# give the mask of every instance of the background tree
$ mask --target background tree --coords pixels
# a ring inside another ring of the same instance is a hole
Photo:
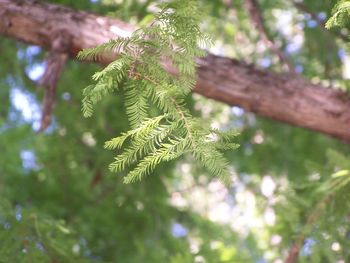
[[[347,1],[342,1],[329,25],[338,26],[326,31],[324,26],[336,2],[316,1],[198,1],[206,11],[202,18],[202,31],[210,35],[214,41],[211,53],[239,60],[233,60],[212,55],[199,60],[199,79],[195,91],[209,97],[245,108],[233,107],[195,95],[186,99],[194,115],[212,123],[212,127],[226,129],[233,128],[241,133],[236,140],[242,147],[226,155],[232,169],[232,184],[227,188],[216,178],[210,177],[189,155],[176,162],[164,163],[140,183],[124,185],[122,174],[109,173],[108,167],[114,154],[103,149],[104,142],[129,128],[122,95],[107,97],[98,105],[92,118],[83,119],[81,111],[82,90],[90,83],[91,75],[100,69],[96,63],[85,64],[67,58],[76,56],[78,50],[106,42],[113,35],[130,34],[135,26],[148,24],[155,15],[155,1],[47,1],[53,3],[101,14],[97,16],[41,2],[0,0],[1,32],[0,50],[1,108],[0,146],[2,150],[0,161],[0,189],[2,198],[0,212],[0,258],[5,262],[335,262],[347,262],[349,258],[349,209],[347,200],[349,189],[349,146],[342,141],[350,139],[348,85],[346,80],[349,76],[347,48]],[[331,135],[337,139],[258,117],[247,111]],[[124,19],[128,24],[101,15]],[[107,56],[99,61],[104,64],[111,59]],[[258,69],[246,63],[254,63]]]

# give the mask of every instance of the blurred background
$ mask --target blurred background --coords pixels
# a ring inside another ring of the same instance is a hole
[[[194,94],[187,100],[193,113],[219,129],[235,128],[240,134],[237,138],[240,148],[227,154],[232,172],[232,185],[227,187],[196,164],[189,155],[175,162],[160,165],[156,172],[141,182],[128,185],[122,183],[123,174],[112,174],[107,167],[115,153],[102,148],[105,141],[128,129],[122,96],[112,96],[98,104],[93,118],[84,119],[81,112],[82,89],[90,83],[92,74],[99,69],[98,65],[69,60],[59,80],[53,119],[47,130],[39,133],[42,108],[43,90],[38,87],[38,82],[44,73],[46,52],[42,47],[28,45],[0,36],[0,256],[1,262],[186,262],[284,262],[293,248],[298,247],[298,258],[291,262],[350,262],[349,192],[350,146],[344,142],[320,134],[259,117],[236,106],[232,107]],[[350,61],[347,28],[326,30],[324,24],[330,16],[335,1],[259,0],[258,5],[265,29],[265,37],[254,22],[244,0],[204,0],[199,2],[205,10],[202,29],[212,37],[214,43],[209,52],[251,63],[260,68],[286,73],[286,62],[296,72],[315,83],[334,89],[349,90]],[[144,25],[153,18],[155,5],[161,1],[135,0],[54,0],[49,2],[120,19],[135,25]],[[284,61],[276,54],[276,49],[283,53]]]

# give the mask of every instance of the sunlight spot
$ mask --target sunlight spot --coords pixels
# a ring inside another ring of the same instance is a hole
[[[190,164],[186,163],[182,163],[184,164],[181,164],[180,168],[181,170],[184,174],[188,174],[190,172],[191,168]]]
[[[304,69],[302,65],[298,64],[295,66],[295,71],[298,73],[302,73]]]
[[[212,250],[219,249],[221,244],[223,244],[221,242],[214,240],[210,242],[210,247]]]
[[[337,54],[338,54],[339,59],[342,61],[344,61],[344,60],[346,56],[346,51],[345,50],[341,48],[342,49],[339,49]]]
[[[252,140],[252,143],[255,144],[262,144],[264,141],[264,135],[262,131],[257,131]]]
[[[206,262],[203,256],[200,255],[196,255],[198,256],[195,256],[194,261],[196,263],[202,263]]]
[[[320,19],[322,21],[326,20],[327,16],[328,15],[324,12],[321,12],[317,14],[318,19]]]
[[[231,111],[234,115],[239,117],[243,115],[244,114],[244,110],[241,108],[236,106],[232,106],[234,107],[231,107]]]
[[[106,23],[105,19],[99,17],[99,18],[96,19],[96,22],[101,25],[105,25]]]
[[[110,31],[114,33],[120,37],[128,37],[132,34],[131,33],[130,31],[126,31],[117,26],[113,25],[109,27]]]
[[[80,250],[80,245],[78,244],[74,244],[72,248],[72,252],[75,254],[79,254]]]
[[[30,64],[33,59],[33,57],[39,55],[42,49],[38,46],[28,46],[27,48],[23,49],[19,49],[17,53],[17,58],[22,59],[26,59]]]
[[[36,248],[42,251],[44,250],[44,247],[41,243],[37,242],[36,243]]]
[[[24,120],[25,121],[31,123],[34,130],[36,130],[39,128],[40,124],[41,111],[40,106],[35,99],[31,94],[25,92],[18,88],[12,88],[11,91],[10,95],[12,104],[16,110],[18,110],[21,114]]]
[[[36,63],[31,66],[26,68],[26,71],[30,79],[34,81],[38,81],[42,76],[43,75],[45,70],[45,66],[44,63]]]
[[[67,101],[71,99],[71,94],[68,92],[64,92],[62,95],[62,99],[66,101]]]
[[[309,20],[308,22],[307,20],[307,27],[312,28],[313,28],[317,27],[318,23],[317,25],[317,21],[313,20]]]
[[[307,238],[304,243],[304,245],[301,251],[301,254],[305,256],[310,255],[312,252],[312,247],[316,244],[315,240],[311,239],[312,238]]]
[[[261,187],[261,191],[263,195],[267,197],[271,197],[273,194],[276,188],[276,184],[272,178],[271,176],[264,176],[262,180]]]
[[[182,224],[178,223],[174,223],[173,225],[172,223],[172,235],[175,237],[179,238],[184,237],[186,236],[188,232],[187,228],[185,228]]]
[[[345,55],[343,62],[344,62],[343,65],[343,78],[346,79],[350,79],[350,57],[347,55]]]
[[[67,132],[66,128],[62,127],[64,128],[60,128],[58,132],[60,136],[64,136],[68,133]]]
[[[257,61],[258,65],[259,65],[264,68],[267,68],[271,66],[271,59],[269,58],[262,58]]]
[[[197,254],[199,251],[199,240],[198,240],[194,238],[190,238],[189,240],[190,246],[190,250],[192,254]]]
[[[175,193],[172,193],[170,201],[173,206],[180,207],[186,207],[188,203],[186,199],[180,194],[182,193],[177,192],[173,192]]]
[[[283,238],[279,235],[275,235],[277,234],[273,235],[272,236],[270,241],[271,245],[277,245],[281,243],[282,239]]]
[[[287,35],[291,35],[293,30],[293,25],[292,21],[293,17],[293,13],[291,11],[283,10],[279,10],[275,9],[277,10],[273,10],[273,15],[277,18],[279,18],[276,21],[276,27],[282,34]]]
[[[333,242],[335,243],[332,243],[331,247],[333,251],[339,251],[341,248],[340,244],[337,242]]]
[[[312,174],[308,177],[309,181],[316,181],[320,179],[321,178],[319,173],[314,173]]]
[[[36,162],[36,157],[34,152],[30,150],[23,150],[20,152],[20,156],[22,160],[22,165],[24,170],[27,171],[34,170],[38,168],[38,166]]]
[[[17,221],[21,221],[22,217],[21,207],[20,205],[16,205],[15,213],[15,217]]]
[[[275,224],[276,220],[276,216],[274,210],[272,208],[268,208],[265,210],[264,217],[265,221],[267,225],[271,226]]]
[[[144,204],[142,202],[138,201],[136,201],[136,209],[140,211],[144,210]]]
[[[96,145],[96,141],[92,134],[93,133],[88,132],[84,132],[86,133],[83,133],[82,138],[83,143],[88,146],[92,147]]]

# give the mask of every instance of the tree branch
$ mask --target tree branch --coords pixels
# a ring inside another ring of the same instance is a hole
[[[300,11],[304,13],[309,14],[311,17],[317,24],[320,28],[327,32],[332,33],[343,41],[347,43],[349,40],[348,36],[344,35],[341,31],[328,30],[325,28],[326,20],[325,21],[319,18],[316,13],[311,12],[305,4],[301,2],[297,2],[294,0],[293,3],[296,8]]]
[[[44,131],[48,127],[51,122],[53,108],[54,108],[57,84],[59,80],[62,71],[68,58],[68,54],[66,52],[70,45],[70,37],[64,32],[54,32],[53,37],[52,46],[46,61],[45,71],[44,74],[40,80],[39,85],[45,88],[45,93],[43,101],[43,109],[40,128],[39,131]]]
[[[265,44],[267,48],[271,49],[272,52],[276,54],[280,61],[285,67],[289,71],[293,73],[296,73],[293,64],[284,53],[276,44],[273,40],[269,35],[266,29],[257,0],[246,0],[245,2],[247,11],[248,11],[250,17],[253,24],[256,28],[260,34],[260,37]]]
[[[326,207],[332,200],[334,196],[334,193],[329,193],[331,194],[326,195],[320,202],[316,204],[316,206],[307,217],[304,226],[299,234],[293,242],[286,258],[285,263],[293,263],[297,262],[299,255],[301,249],[305,241],[305,239],[322,215]]]
[[[350,141],[350,99],[345,92],[339,90],[327,89],[319,85],[315,85],[299,76],[292,74],[280,74],[269,71],[257,69],[255,67],[236,60],[212,55],[199,59],[198,80],[194,91],[207,97],[233,105],[239,106],[258,115],[323,133],[345,141]],[[124,37],[130,35],[134,27],[118,20],[95,15],[81,11],[77,11],[61,6],[29,0],[0,0],[0,8],[2,15],[0,22],[0,34],[22,41],[50,49],[52,42],[51,31],[66,32],[67,37],[71,37],[70,47],[67,52],[74,59],[77,52],[84,48],[92,47],[117,37]],[[106,57],[99,62],[105,64],[114,59]]]

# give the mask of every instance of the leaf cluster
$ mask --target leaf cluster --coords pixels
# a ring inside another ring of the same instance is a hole
[[[63,220],[56,220],[39,212],[24,208],[19,205],[13,208],[8,200],[1,198],[0,203],[0,237],[1,247],[0,245],[1,262],[50,262],[54,261],[59,262],[90,262],[80,256],[80,247],[78,239],[71,229],[68,228]],[[76,250],[72,249],[75,245]]]
[[[238,147],[230,141],[236,134],[231,131],[227,133],[211,129],[209,125],[205,125],[191,115],[184,103],[184,99],[191,91],[195,83],[196,73],[196,65],[195,58],[206,54],[199,46],[211,44],[209,37],[201,32],[199,25],[201,16],[196,1],[186,1],[178,0],[168,3],[160,4],[161,10],[155,17],[151,24],[135,31],[130,37],[114,39],[97,47],[84,50],[77,55],[81,59],[98,59],[101,55],[113,53],[118,54],[118,58],[101,71],[93,75],[94,84],[87,87],[84,91],[83,108],[84,116],[89,117],[93,112],[93,106],[103,98],[116,90],[124,93],[125,106],[131,129],[106,143],[105,148],[116,150],[123,149],[110,166],[111,171],[119,172],[131,166],[135,166],[124,179],[125,183],[134,182],[151,173],[159,163],[175,159],[186,153],[190,153],[214,175],[224,178],[229,174],[227,167],[228,163],[221,151]],[[149,112],[155,107],[159,115],[151,116]],[[172,71],[175,75],[170,75],[165,69]]]
[[[325,26],[328,29],[335,27],[345,27],[349,25],[350,4],[350,1],[346,0],[342,0],[337,3],[333,10],[333,15],[330,17]]]

